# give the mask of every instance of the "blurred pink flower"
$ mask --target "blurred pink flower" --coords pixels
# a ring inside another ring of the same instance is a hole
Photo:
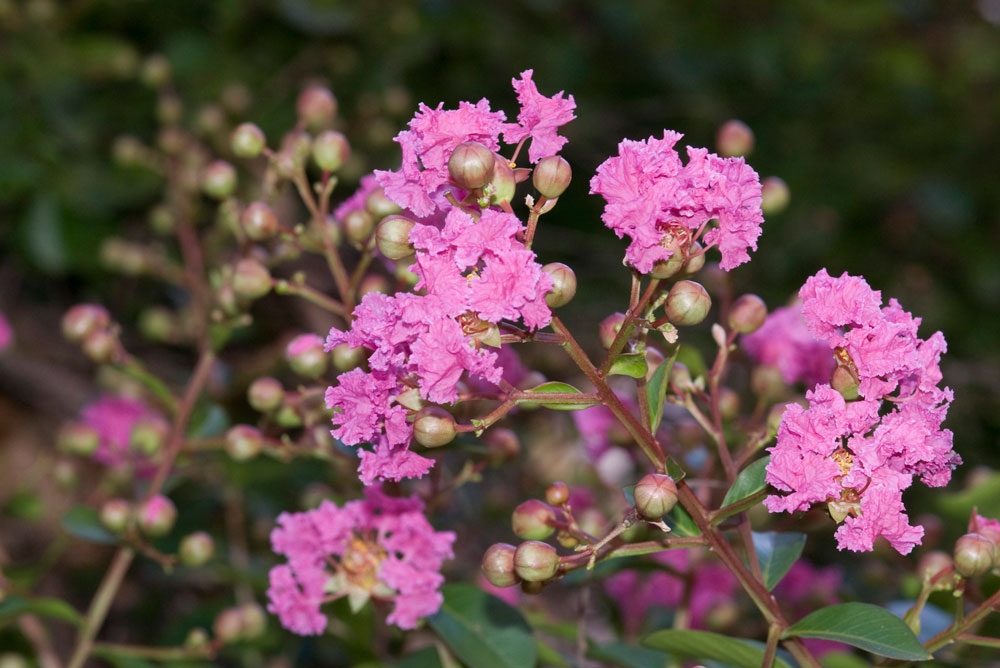
[[[291,359],[300,355],[313,349],[321,349],[325,346],[323,338],[315,334],[301,334],[294,338],[287,344],[285,354],[287,359]]]
[[[82,410],[82,421],[97,432],[99,439],[99,445],[93,456],[95,460],[113,468],[122,468],[131,467],[144,476],[152,471],[152,463],[148,457],[132,449],[130,443],[132,430],[139,422],[147,420],[160,423],[166,432],[166,420],[159,412],[152,409],[140,400],[113,396],[104,396]]]
[[[837,566],[817,567],[803,560],[797,560],[774,589],[773,593],[792,620],[797,620],[822,607],[841,603],[838,593],[843,581],[843,573]],[[804,639],[807,648],[818,658],[828,653],[848,649],[844,644],[826,640],[814,639]]]
[[[777,367],[786,383],[792,384],[800,381],[810,388],[819,383],[828,382],[835,365],[834,358],[829,347],[824,340],[815,338],[807,328],[802,317],[801,301],[792,306],[782,307],[769,313],[763,325],[756,331],[741,338],[741,345],[756,362]]]

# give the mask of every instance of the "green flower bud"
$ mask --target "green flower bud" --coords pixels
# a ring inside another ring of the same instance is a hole
[[[674,276],[683,269],[686,261],[685,249],[679,240],[671,235],[664,238],[669,240],[665,247],[671,251],[671,255],[666,259],[655,262],[650,273],[651,278],[663,280]]]
[[[100,439],[96,430],[88,425],[81,423],[73,423],[65,426],[61,429],[57,438],[57,446],[59,450],[71,454],[83,456],[91,456],[99,446]]]
[[[261,377],[252,382],[248,389],[248,403],[256,410],[260,412],[265,413],[275,410],[281,405],[284,397],[284,391],[282,385],[277,379],[270,377]]]
[[[970,578],[985,574],[997,563],[997,546],[988,538],[978,533],[968,533],[957,539],[954,550],[954,564],[956,572],[966,578]]]
[[[498,154],[494,154],[494,164],[493,175],[489,183],[485,187],[483,192],[489,196],[490,205],[498,205],[504,202],[511,202],[516,194],[516,186],[517,180],[514,171],[507,160]]]
[[[142,503],[139,507],[137,512],[138,526],[144,534],[154,537],[165,535],[173,528],[177,515],[176,507],[168,498],[162,495],[157,495]]]
[[[296,107],[299,119],[305,126],[311,129],[318,129],[328,127],[335,118],[338,106],[337,101],[332,92],[322,86],[311,86],[303,91],[298,98]]]
[[[767,315],[767,306],[761,298],[753,294],[745,294],[736,299],[731,306],[728,317],[728,323],[730,328],[742,334],[749,334],[758,330],[765,322]]]
[[[257,260],[250,258],[244,258],[237,262],[233,276],[232,285],[235,296],[244,301],[252,301],[264,296],[271,290],[271,276],[269,270]]]
[[[242,639],[243,623],[242,615],[240,609],[236,607],[231,607],[223,610],[218,614],[213,623],[213,632],[216,639],[223,645],[232,644]]]
[[[235,128],[231,134],[230,143],[233,154],[241,158],[254,158],[260,155],[266,145],[266,139],[264,134],[258,126],[252,123],[247,122],[241,124]]]
[[[117,335],[109,330],[98,330],[90,333],[82,342],[82,350],[85,355],[94,362],[98,364],[104,364],[109,363],[117,356],[120,346]]]
[[[617,312],[608,316],[602,320],[599,326],[599,338],[602,345],[605,349],[610,349],[626,318],[624,313]]]
[[[197,567],[202,565],[209,561],[213,555],[214,551],[214,542],[210,535],[203,531],[199,531],[185,536],[181,541],[179,548],[179,554],[181,562],[185,565],[191,567]]]
[[[419,411],[413,423],[414,439],[423,446],[431,448],[444,445],[452,441],[457,433],[454,419],[450,413],[437,406],[427,406]]]
[[[559,558],[555,548],[548,544],[538,541],[530,540],[522,543],[517,547],[514,557],[514,566],[516,575],[527,582],[539,582],[549,579],[555,575],[558,570]]]
[[[483,441],[489,450],[491,457],[495,464],[503,463],[514,459],[520,454],[521,448],[520,442],[515,432],[510,429],[501,427],[491,427],[483,437]]]
[[[330,129],[319,134],[312,143],[312,156],[314,161],[321,169],[333,172],[338,171],[348,159],[350,155],[350,147],[346,137],[341,133]]]
[[[751,388],[755,394],[762,398],[771,400],[779,398],[785,394],[786,386],[781,371],[777,367],[770,365],[760,365],[753,368],[751,373],[750,384]]]
[[[202,180],[201,184],[202,190],[206,195],[215,199],[222,200],[232,196],[236,189],[237,177],[235,168],[229,163],[221,160],[217,160],[209,164],[202,173]]]
[[[542,195],[550,199],[558,198],[569,186],[572,176],[572,171],[568,162],[560,156],[555,155],[542,158],[533,170],[532,179],[535,189]]]
[[[367,241],[372,234],[375,226],[374,220],[370,213],[364,210],[358,209],[350,212],[345,215],[342,221],[343,231],[347,240],[356,246],[360,247]]]
[[[167,436],[168,425],[161,419],[144,418],[136,422],[130,433],[130,448],[147,456],[152,456],[162,448]]]
[[[489,547],[482,558],[481,570],[488,581],[496,587],[508,587],[516,584],[521,581],[514,569],[514,558],[517,547],[506,543],[497,543]]]
[[[140,79],[144,85],[155,90],[163,87],[170,81],[171,75],[171,67],[169,62],[166,57],[161,54],[152,54],[142,63],[140,74]]]
[[[698,242],[693,242],[689,248],[685,256],[686,260],[682,269],[683,276],[688,277],[694,275],[704,267],[706,260],[706,255],[702,250],[702,245]]]
[[[553,482],[546,490],[545,494],[547,502],[554,506],[561,506],[567,502],[569,498],[569,488],[564,482]]]
[[[132,512],[132,508],[128,501],[118,498],[113,498],[104,502],[99,512],[99,519],[102,525],[110,531],[114,533],[122,533],[127,527]]]
[[[224,449],[231,458],[237,461],[245,461],[258,455],[264,446],[262,434],[255,428],[249,425],[242,424],[231,427],[227,432],[224,439]]]
[[[254,241],[262,241],[272,237],[279,231],[279,222],[273,210],[266,203],[257,201],[250,204],[245,208],[240,216],[240,224],[247,236]]]
[[[764,179],[762,183],[762,198],[761,209],[765,215],[778,214],[785,210],[789,204],[790,198],[790,191],[786,183],[780,177],[772,176]]]
[[[380,253],[391,260],[399,260],[409,257],[416,252],[409,240],[409,235],[415,224],[413,220],[401,215],[391,215],[384,218],[379,224],[376,231],[376,244]]]
[[[635,506],[641,516],[649,521],[657,521],[670,512],[677,502],[677,486],[670,476],[662,474],[651,473],[644,476],[636,485],[633,491]]]
[[[108,311],[100,305],[83,303],[73,306],[64,315],[62,321],[62,334],[70,342],[82,342],[88,335],[97,330],[107,329],[111,321]]]
[[[361,364],[365,359],[365,349],[362,347],[353,348],[348,344],[342,343],[337,345],[332,349],[331,354],[335,368],[341,372],[345,372],[355,368]]]
[[[376,221],[380,221],[388,216],[398,214],[403,210],[400,206],[386,196],[382,187],[377,187],[368,195],[365,201],[365,210],[369,212]]]
[[[692,392],[696,389],[687,366],[682,363],[676,362],[670,370],[669,380],[669,384],[673,389],[676,394],[684,394]]]
[[[241,634],[244,639],[251,640],[258,638],[266,631],[267,623],[267,617],[262,607],[256,603],[251,602],[242,605],[238,607],[241,617]]]
[[[552,534],[555,530],[553,524],[556,519],[556,514],[552,507],[542,501],[534,499],[530,499],[518,505],[512,513],[512,531],[520,538],[527,540],[543,540]]]
[[[719,393],[719,408],[721,416],[727,420],[731,420],[738,416],[739,412],[740,402],[739,395],[734,391],[726,387],[721,387]]]
[[[716,139],[719,154],[725,157],[743,156],[748,155],[754,148],[754,135],[751,129],[741,121],[734,119],[726,122],[719,128]]]
[[[359,299],[370,293],[388,294],[391,288],[387,279],[383,276],[379,274],[368,274],[361,282],[358,287],[358,295]]]
[[[189,649],[196,650],[204,649],[208,647],[210,640],[209,634],[205,629],[199,628],[194,628],[189,631],[185,639],[184,646]]]
[[[698,324],[707,317],[711,304],[711,298],[703,286],[697,282],[684,280],[674,284],[669,292],[665,305],[665,312],[672,324],[679,326],[688,326]]]
[[[494,170],[494,162],[493,153],[483,145],[477,142],[470,141],[459,144],[454,150],[448,161],[448,169],[453,182],[465,190],[472,190],[484,187],[492,178]]]
[[[839,392],[845,400],[850,401],[857,399],[859,396],[859,386],[860,382],[856,373],[849,366],[842,364],[838,364],[834,370],[831,380],[831,387]]]
[[[542,270],[552,278],[552,288],[545,295],[546,304],[551,308],[558,308],[568,303],[575,295],[577,287],[577,282],[574,271],[564,263],[555,262],[543,265]]]
[[[153,306],[143,310],[139,316],[138,327],[143,336],[152,341],[161,343],[171,341],[174,337],[176,326],[174,313],[169,308],[158,306]]]
[[[321,339],[312,335],[301,335],[290,342],[286,349],[286,357],[290,367],[296,374],[309,378],[317,378],[325,372],[328,364],[328,358]]]
[[[176,221],[169,207],[161,204],[156,206],[151,209],[148,217],[148,221],[151,229],[157,234],[163,236],[169,235],[173,233],[176,227]]]

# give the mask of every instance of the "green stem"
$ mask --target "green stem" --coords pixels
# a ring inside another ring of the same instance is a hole
[[[777,647],[781,632],[781,626],[772,623],[769,627],[765,649],[765,653],[761,664],[761,668],[772,668],[776,654]]]
[[[94,653],[109,654],[161,661],[175,661],[195,659],[210,659],[215,655],[210,647],[199,648],[177,647],[161,647],[107,643],[98,643],[94,645]]]
[[[711,512],[707,515],[711,525],[718,525],[727,518],[745,511],[759,504],[767,495],[767,490],[763,489],[745,498]]]
[[[154,394],[158,400],[166,409],[168,413],[173,414],[177,411],[177,403],[176,399],[165,383],[145,368],[140,361],[130,356],[116,368],[123,374],[139,382]]]
[[[66,668],[81,668],[89,656],[93,645],[93,641],[101,626],[135,553],[131,548],[122,546],[118,549],[107,571],[89,608],[83,625],[80,629],[75,650],[68,663]]]
[[[294,283],[288,281],[283,279],[273,279],[272,284],[274,289],[277,294],[286,295],[296,295],[339,316],[346,318],[348,313],[344,305],[334,300],[322,293],[307,285]]]
[[[658,279],[651,280],[642,296],[630,308],[605,358],[600,367],[600,375],[603,377],[607,375],[611,367],[624,348],[634,329],[636,320],[658,289],[660,284]]]

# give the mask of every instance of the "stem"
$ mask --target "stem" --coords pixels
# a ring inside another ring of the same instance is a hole
[[[539,199],[532,208],[529,214],[526,230],[524,244],[527,249],[530,249],[536,229],[540,212],[546,200],[545,196],[540,196]]]
[[[776,654],[777,646],[781,633],[781,629],[779,625],[772,623],[769,627],[765,649],[765,653],[762,661],[761,668],[772,668]]]
[[[346,318],[348,317],[348,312],[344,305],[332,299],[324,294],[309,286],[304,284],[296,284],[283,279],[272,279],[272,285],[276,293],[284,295],[287,294],[298,296],[337,315]]]
[[[708,514],[708,519],[712,525],[717,525],[726,519],[732,516],[743,512],[757,505],[766,497],[768,492],[765,488],[755,493],[738,501],[713,511]]]
[[[95,652],[99,652],[161,661],[173,661],[189,659],[210,659],[215,653],[208,647],[204,648],[172,647],[161,647],[107,643],[99,643],[94,645]]]
[[[607,375],[612,365],[623,349],[626,343],[632,334],[637,316],[649,302],[659,287],[661,281],[654,279],[651,280],[642,296],[631,306],[600,368],[600,375],[603,377]],[[638,286],[637,280],[633,277],[632,295],[634,295]]]
[[[145,368],[140,361],[133,357],[129,356],[116,368],[123,374],[137,381],[150,390],[171,415],[177,411],[177,401],[165,383]]]

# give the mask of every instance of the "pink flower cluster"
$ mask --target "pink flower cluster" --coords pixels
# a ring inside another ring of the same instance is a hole
[[[649,273],[656,262],[668,259],[672,254],[671,243],[686,238],[695,239],[712,219],[718,219],[718,227],[709,230],[701,240],[707,246],[718,246],[722,256],[721,267],[727,271],[749,260],[748,249],[755,250],[763,219],[761,208],[761,187],[757,173],[740,158],[722,158],[703,148],[687,147],[689,161],[684,165],[674,146],[683,137],[680,133],[665,130],[662,140],[651,137],[644,141],[622,140],[618,154],[602,163],[590,183],[591,193],[602,195],[607,203],[601,220],[619,236],[628,235],[631,240],[626,252],[626,261],[641,273]]]
[[[97,461],[114,468],[132,467],[141,473],[148,472],[152,464],[146,456],[133,450],[130,446],[132,429],[139,423],[146,420],[157,423],[166,431],[166,421],[160,413],[150,408],[140,400],[114,396],[104,396],[85,408],[82,413],[83,422],[97,432],[99,439],[99,445],[93,456]]]
[[[772,513],[804,510],[816,503],[827,503],[834,517],[844,521],[835,533],[840,550],[871,551],[876,537],[883,536],[899,553],[908,554],[921,540],[924,528],[910,525],[901,496],[916,475],[929,487],[945,486],[961,459],[952,449],[952,433],[941,426],[953,396],[950,389],[941,387],[940,357],[947,347],[940,331],[923,340],[916,335],[920,320],[905,312],[894,298],[883,308],[880,292],[872,290],[862,278],[845,274],[835,279],[824,270],[808,279],[800,291],[804,319],[812,334],[825,340],[840,362],[858,381],[858,400],[849,402],[828,384],[817,385],[807,396],[809,408],[792,403],[785,411],[767,470],[767,481],[777,489],[789,494],[768,496],[764,503]]]
[[[367,372],[359,368],[342,374],[326,394],[327,406],[335,411],[333,435],[349,445],[375,442],[375,452],[361,452],[360,478],[367,485],[375,480],[422,476],[431,467],[432,461],[408,450],[412,427],[407,421],[407,409],[395,400],[408,388],[417,388],[424,400],[445,404],[458,398],[456,386],[463,373],[496,384],[504,371],[497,364],[497,352],[479,340],[502,320],[522,320],[530,329],[546,326],[552,317],[543,297],[553,284],[531,253],[516,237],[524,228],[515,215],[487,209],[476,219],[458,207],[448,211],[443,228],[422,224],[415,225],[409,236],[417,251],[411,270],[419,277],[416,289],[425,293],[367,294],[355,311],[350,331],[331,330],[326,342],[327,350],[342,343],[371,350]]]
[[[403,131],[394,139],[402,148],[402,165],[398,171],[376,170],[375,174],[387,197],[420,218],[450,208],[445,195],[448,190],[457,190],[452,186],[448,170],[448,161],[457,144],[470,141],[478,142],[494,152],[499,151],[501,131],[506,143],[516,144],[530,138],[532,142],[529,152],[531,163],[557,153],[567,140],[557,134],[558,127],[574,118],[575,101],[571,95],[564,100],[562,92],[550,98],[540,95],[532,78],[532,69],[521,73],[521,80],[512,80],[521,107],[517,123],[505,123],[506,115],[501,111],[491,111],[489,101],[484,98],[475,104],[461,101],[457,110],[443,110],[443,102],[433,109],[421,103],[415,116],[409,123],[409,130]]]
[[[816,338],[808,330],[803,319],[801,301],[795,305],[779,308],[770,313],[764,323],[757,331],[742,337],[741,345],[756,362],[777,367],[786,383],[802,382],[810,388],[821,382],[829,382],[834,366],[834,359],[825,340]]]
[[[354,603],[364,602],[369,597],[393,601],[394,607],[387,620],[403,629],[415,628],[419,619],[438,611],[443,599],[438,589],[444,580],[439,571],[444,560],[452,558],[453,532],[436,532],[422,513],[423,505],[419,499],[390,497],[377,488],[369,487],[363,500],[350,501],[341,508],[328,500],[312,511],[280,515],[271,537],[273,551],[287,557],[288,563],[271,568],[268,610],[277,615],[284,626],[295,633],[309,635],[322,633],[328,621],[319,608],[327,601],[346,596]]]

